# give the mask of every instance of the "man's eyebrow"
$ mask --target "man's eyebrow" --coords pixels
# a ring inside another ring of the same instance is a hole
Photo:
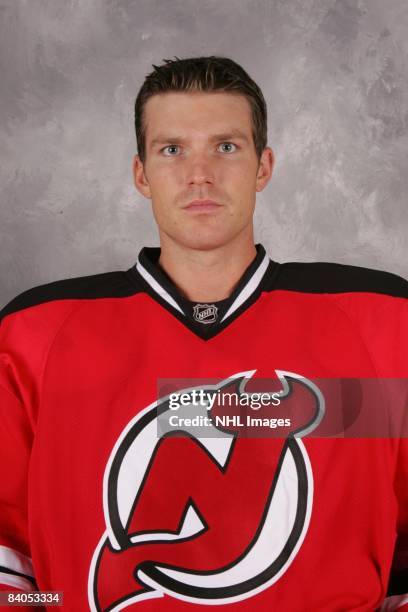
[[[215,134],[210,137],[210,141],[219,141],[235,139],[239,139],[244,141],[249,142],[247,135],[239,129],[235,129],[233,130],[227,131],[219,134]],[[168,143],[175,144],[180,144],[185,141],[182,137],[176,136],[172,137],[171,135],[159,134],[151,141],[150,146],[153,147],[159,144],[164,144]]]
[[[238,129],[233,130],[229,131],[219,134],[213,135],[210,140],[216,141],[223,140],[236,139],[240,139],[249,142],[248,136],[245,133]]]

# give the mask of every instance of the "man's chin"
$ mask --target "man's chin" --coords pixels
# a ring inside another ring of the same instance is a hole
[[[182,235],[173,236],[173,240],[182,247],[194,250],[207,251],[218,249],[228,244],[233,238],[233,236],[225,232],[214,232],[209,233],[202,232],[186,233]]]

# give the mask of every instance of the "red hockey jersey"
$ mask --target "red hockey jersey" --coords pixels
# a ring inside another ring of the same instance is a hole
[[[276,380],[278,389],[306,381],[305,393],[319,394],[312,380],[351,378],[408,378],[408,283],[395,275],[356,267],[324,263],[275,263],[258,244],[256,256],[229,298],[218,303],[196,304],[184,299],[158,264],[159,248],[142,248],[136,265],[127,270],[59,281],[23,292],[2,310],[0,332],[0,579],[4,589],[63,591],[65,610],[168,612],[206,608],[238,611],[282,610],[290,612],[408,610],[408,439],[393,437],[314,437],[306,427],[284,437],[240,437],[228,426],[221,437],[197,436],[178,426],[178,436],[160,432],[157,420],[169,414],[169,393],[158,392],[158,380],[217,380],[220,387],[247,377]],[[392,401],[406,402],[403,393]]]

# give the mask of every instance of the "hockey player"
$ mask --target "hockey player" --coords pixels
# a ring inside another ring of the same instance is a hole
[[[133,164],[135,186],[151,203],[160,238],[160,247],[144,247],[130,269],[59,281],[28,290],[11,301],[0,314],[0,578],[3,590],[16,595],[62,591],[64,610],[168,612],[205,608],[239,611],[281,610],[290,612],[408,610],[408,440],[397,436],[313,436],[334,408],[315,380],[367,379],[404,381],[408,373],[408,283],[395,274],[329,263],[276,263],[254,239],[253,221],[256,193],[264,190],[272,175],[274,155],[267,143],[267,114],[263,93],[245,71],[229,58],[212,57],[168,60],[147,76],[137,97],[135,112],[138,151]],[[279,436],[239,434],[240,418],[215,427],[220,392],[229,389],[239,400],[257,382],[268,379],[280,406],[259,407],[255,417],[271,416],[287,430]],[[392,397],[393,408],[403,414],[406,398],[403,392]],[[201,413],[194,412],[193,394],[207,399]],[[194,413],[204,432],[185,428]],[[58,603],[39,599],[45,609]]]

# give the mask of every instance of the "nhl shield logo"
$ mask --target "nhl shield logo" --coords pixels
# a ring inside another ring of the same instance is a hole
[[[210,304],[196,304],[193,309],[193,316],[196,321],[206,324],[215,322],[218,317],[217,313],[218,309],[214,304],[208,305]]]

